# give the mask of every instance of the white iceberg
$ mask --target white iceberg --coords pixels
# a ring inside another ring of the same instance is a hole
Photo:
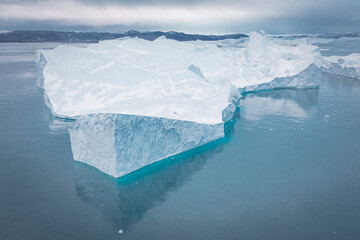
[[[74,158],[98,168],[102,171],[116,177],[121,176],[153,162],[191,149],[224,136],[224,123],[231,119],[236,109],[235,103],[243,92],[280,88],[304,88],[319,87],[322,61],[318,47],[304,44],[287,45],[277,42],[262,33],[251,33],[248,40],[227,40],[215,42],[194,41],[190,42],[180,42],[162,37],[152,41],[132,38],[104,41],[84,48],[67,46],[60,46],[52,50],[38,50],[36,56],[39,73],[38,85],[44,88],[45,101],[54,114],[61,117],[77,119],[69,129]]]
[[[278,88],[299,88],[318,87],[320,78],[322,59],[317,47],[304,44],[293,46],[279,44],[265,35],[253,32],[245,43],[238,40],[229,41],[212,42],[197,41],[189,42],[180,42],[162,37],[154,41],[150,41],[134,38],[105,41],[84,48],[65,46],[60,46],[52,50],[40,50],[36,53],[39,70],[39,85],[45,89],[46,101],[54,114],[62,117],[75,118],[79,115],[97,113],[114,113],[158,117],[212,124],[223,122],[223,109],[234,109],[233,102],[239,97],[236,89],[243,91],[253,91]]]
[[[295,43],[289,44],[271,38],[264,34],[254,32],[250,34],[249,40],[242,49],[242,60],[240,65],[237,70],[239,76],[233,79],[232,83],[239,88],[241,92],[245,92],[283,88],[313,88],[318,87],[321,76],[321,66],[323,61],[318,47],[312,45]]]
[[[94,166],[103,172],[115,177],[120,177],[152,163],[203,145],[211,141],[224,137],[224,124],[206,124],[162,118],[115,114],[93,114],[80,116],[69,128],[73,156],[75,160]]]
[[[358,53],[352,53],[352,54],[345,56],[336,56],[324,57],[324,63],[322,68],[324,72],[338,75],[342,75],[348,77],[358,79],[360,79],[360,54]]]

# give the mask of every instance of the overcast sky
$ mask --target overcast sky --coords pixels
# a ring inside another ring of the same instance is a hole
[[[52,0],[48,1],[42,0],[0,0],[0,31],[25,30],[64,30],[87,31],[110,31],[115,32],[133,29],[138,30],[151,30],[180,31],[192,33],[246,33],[252,30],[258,30],[262,29],[273,34],[335,32],[360,31],[360,0],[229,0],[172,0],[168,1],[160,0],[107,0],[103,1],[89,0]]]

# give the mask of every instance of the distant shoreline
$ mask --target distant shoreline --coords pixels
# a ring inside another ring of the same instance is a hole
[[[148,32],[132,31],[134,30],[120,33],[102,32],[79,32],[47,31],[22,31],[4,32],[0,32],[0,43],[15,43],[38,42],[49,42],[72,43],[96,43],[102,40],[107,40],[120,38],[127,37],[136,37],[148,40],[154,40],[161,36],[165,36],[166,38],[181,41],[192,41],[196,40],[211,41],[215,41],[227,39],[237,39],[247,37],[249,35],[243,34],[210,35],[190,34],[179,32],[170,32],[154,31]]]

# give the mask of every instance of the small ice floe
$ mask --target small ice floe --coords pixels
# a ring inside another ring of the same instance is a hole
[[[328,73],[345,76],[350,78],[359,79],[360,79],[360,54],[358,53],[352,53],[352,54],[345,56],[336,56],[324,57],[324,63],[323,61],[322,71]]]
[[[123,230],[121,228],[118,232],[120,233],[118,234],[122,234],[123,232]]]

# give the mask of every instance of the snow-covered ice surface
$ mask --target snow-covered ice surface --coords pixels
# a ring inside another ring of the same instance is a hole
[[[119,177],[159,160],[164,159],[177,154],[197,147],[220,138],[224,137],[224,124],[205,124],[161,118],[116,114],[93,114],[80,116],[69,128],[73,156],[75,160],[89,164],[114,177]]]
[[[318,87],[319,83],[319,77],[322,61],[318,48],[314,46],[303,44],[292,46],[277,43],[264,34],[253,32],[245,43],[241,40],[228,40],[216,42],[195,41],[191,42],[182,42],[166,39],[162,37],[154,41],[150,41],[134,38],[105,41],[83,48],[77,48],[66,46],[60,46],[52,50],[41,50],[37,52],[37,59],[39,70],[39,85],[45,88],[46,101],[55,115],[71,118],[84,114],[101,113],[114,113],[158,117],[212,124],[223,122],[223,109],[234,109],[233,103],[239,96],[236,90],[240,88],[241,92],[290,87],[297,88]]]
[[[352,53],[352,54],[345,56],[336,56],[324,57],[323,71],[329,73],[339,75],[341,75],[352,78],[360,79],[360,53]]]
[[[191,149],[224,136],[224,123],[231,119],[236,109],[235,104],[241,93],[282,88],[311,88],[318,87],[321,74],[322,59],[318,47],[301,43],[288,43],[272,39],[264,33],[252,32],[247,40],[242,39],[211,42],[201,41],[181,42],[161,37],[153,41],[134,38],[127,38],[100,42],[84,48],[65,46],[60,46],[52,50],[38,50],[36,56],[39,74],[38,85],[44,89],[45,101],[54,114],[61,117],[77,119],[73,125],[69,128],[74,159],[91,165],[110,175],[118,177],[154,162]]]
[[[311,45],[299,43],[289,44],[271,38],[263,34],[252,32],[247,43],[245,43],[245,48],[242,49],[242,63],[238,68],[233,70],[238,72],[239,76],[234,78],[232,82],[243,92],[265,90],[280,88],[309,88],[318,87],[321,73],[322,58],[318,47]]]
[[[106,41],[83,48],[60,46],[52,50],[40,50],[37,55],[39,69],[43,72],[39,79],[39,85],[45,88],[46,101],[54,114],[62,117],[75,118],[79,115],[97,113],[113,113],[157,117],[211,124],[219,123],[230,119],[232,115],[224,116],[223,109],[235,109],[232,102],[237,99],[239,94],[234,86],[228,80],[215,78],[205,78],[197,63],[203,62],[209,68],[219,65],[215,57],[206,55],[205,47],[196,43],[184,43],[162,38],[152,41],[136,39],[127,39]],[[210,48],[217,49],[215,45]]]

